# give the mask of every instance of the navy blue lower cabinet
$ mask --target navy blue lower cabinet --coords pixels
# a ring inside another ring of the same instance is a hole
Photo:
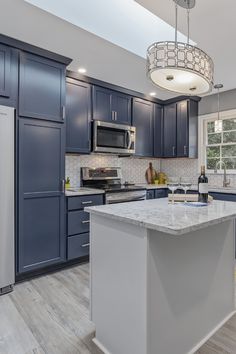
[[[89,233],[85,233],[83,234],[82,234],[71,236],[67,238],[67,259],[69,260],[81,257],[88,256],[89,254],[89,248],[90,244],[89,237]]]
[[[146,193],[146,199],[154,199],[155,197],[155,190],[147,190]]]
[[[90,218],[89,213],[88,213],[83,210],[75,210],[77,211],[72,211],[68,213],[68,231],[67,229],[68,236],[73,235],[80,233],[89,232],[89,228]]]
[[[64,205],[65,197],[62,188],[62,181],[64,178],[64,159],[65,151],[64,128],[63,124],[27,119],[20,119],[19,124],[19,185],[18,198],[19,202],[18,215],[18,237],[17,241],[18,273],[22,273],[39,269],[65,260],[65,212]]]
[[[156,189],[155,192],[155,198],[164,198],[168,197],[168,189],[166,188],[162,188],[164,189]]]
[[[90,218],[90,214],[84,211],[85,206],[101,205],[104,204],[104,194],[98,194],[96,195],[91,195],[77,196],[67,197],[67,254],[67,260],[78,259],[82,257],[89,256],[89,238]]]

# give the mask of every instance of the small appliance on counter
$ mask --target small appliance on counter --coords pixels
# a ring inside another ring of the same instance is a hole
[[[93,151],[101,153],[110,153],[122,155],[131,155],[135,153],[135,149],[136,127],[119,124],[116,124],[102,121],[93,121]]]
[[[121,184],[121,169],[118,167],[92,168],[83,167],[81,177],[82,175],[82,186],[92,188],[101,189],[105,190],[105,203],[108,204],[120,203],[124,202],[144,200],[146,199],[146,189],[145,187],[126,182],[125,184]]]

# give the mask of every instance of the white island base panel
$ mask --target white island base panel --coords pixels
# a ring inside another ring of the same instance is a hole
[[[234,220],[225,221],[216,225],[211,225],[203,229],[176,236],[153,230],[146,229],[139,226],[107,218],[102,216],[91,214],[91,319],[96,327],[96,337],[94,341],[105,354],[188,354],[193,353],[226,321],[235,313],[234,308]]]

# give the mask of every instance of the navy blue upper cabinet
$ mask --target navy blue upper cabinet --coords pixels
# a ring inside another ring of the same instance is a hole
[[[52,60],[25,52],[21,52],[20,55],[19,89],[19,116],[36,118],[55,121],[63,121],[65,114],[65,66]]]
[[[154,106],[154,157],[162,157],[163,155],[163,106],[156,104]]]
[[[93,120],[112,121],[115,123],[124,124],[131,124],[131,97],[122,93],[111,90],[97,86],[93,86]]]
[[[176,103],[164,106],[163,131],[163,157],[186,157],[197,158],[198,152],[198,102],[191,99],[187,99],[189,100],[180,101]]]
[[[65,152],[64,129],[64,125],[56,123],[32,119],[19,119],[19,188],[18,195],[19,203],[18,214],[19,225],[18,236],[18,272],[20,273],[45,267],[46,266],[63,261],[65,258],[65,247],[64,200],[65,200],[62,181],[64,178],[64,156]]]
[[[100,87],[96,86],[93,86],[93,119],[96,120],[108,121],[112,120],[113,117],[111,108],[112,92],[112,91],[105,88]]]
[[[175,103],[164,106],[163,129],[163,157],[176,157],[176,103]]]
[[[116,123],[125,124],[131,125],[131,100],[130,96],[117,92],[113,92],[112,95],[112,109],[113,119]]]
[[[148,101],[136,98],[133,101],[133,119],[132,123],[136,128],[136,156],[142,156],[153,157],[153,120],[154,104]]]
[[[196,101],[189,99],[190,100],[181,101],[177,103],[177,157],[186,157],[197,158],[198,154],[198,104]]]
[[[2,45],[0,45],[0,96],[9,97],[10,95],[10,84],[11,66],[11,51],[10,47]]]
[[[6,105],[16,107],[17,103],[18,95],[18,52],[16,49],[0,44],[0,105]]]
[[[189,129],[188,124],[189,120],[188,107],[189,101],[185,100],[186,101],[181,101],[177,103],[177,157],[187,157],[188,155],[188,143],[189,133],[188,135]]]
[[[66,151],[74,153],[90,153],[91,127],[91,88],[90,84],[67,78],[66,87]]]

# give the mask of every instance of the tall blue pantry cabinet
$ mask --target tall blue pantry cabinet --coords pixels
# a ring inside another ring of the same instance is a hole
[[[16,273],[17,277],[31,271],[36,271],[48,266],[63,262],[65,258],[65,222],[64,189],[65,129],[64,125],[65,113],[65,86],[66,66],[70,63],[70,59],[8,37],[0,34],[0,104],[12,106],[16,109],[16,177]]]

